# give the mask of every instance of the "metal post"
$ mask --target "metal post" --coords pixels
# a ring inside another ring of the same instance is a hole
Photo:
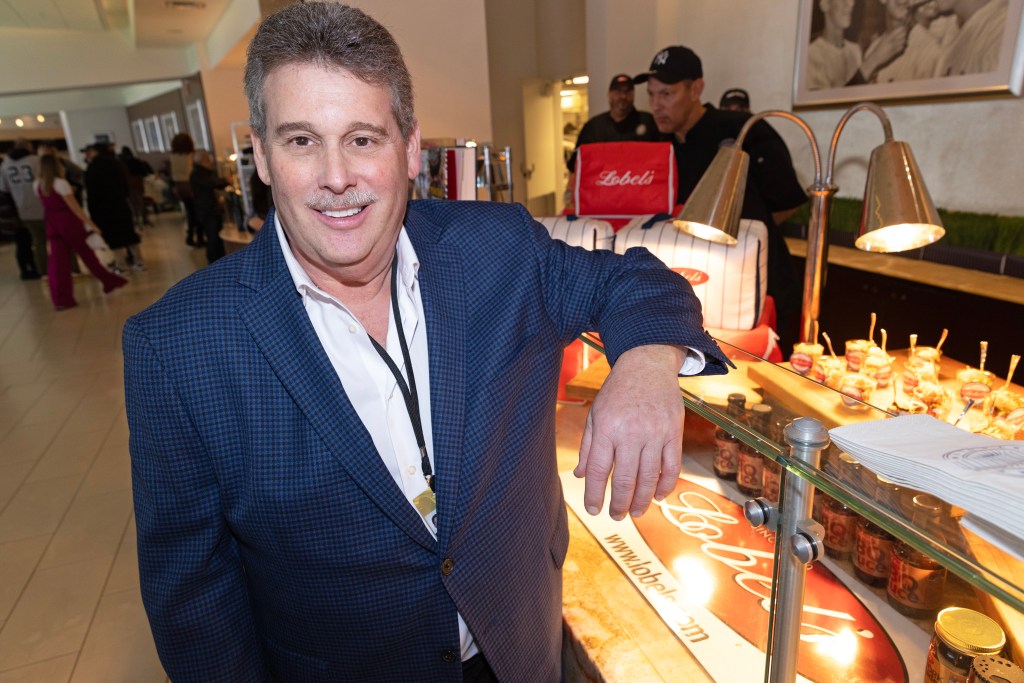
[[[833,198],[838,188],[831,185],[821,185],[808,188],[810,196],[810,213],[807,238],[807,249],[804,278],[800,335],[800,341],[806,343],[816,342],[812,337],[812,323],[819,318],[821,291],[823,287],[827,261],[828,231]]]
[[[796,680],[796,672],[804,594],[806,566],[790,549],[790,543],[806,540],[805,521],[810,519],[813,501],[813,486],[802,477],[787,472],[782,498],[778,534],[779,557],[772,633],[768,652],[769,660],[769,681],[773,683],[791,683]],[[785,439],[790,448],[790,457],[818,468],[821,452],[829,443],[828,433],[820,421],[809,418],[797,418],[785,428]]]

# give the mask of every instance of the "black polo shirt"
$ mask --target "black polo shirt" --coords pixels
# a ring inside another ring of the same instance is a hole
[[[744,141],[743,148],[750,156],[747,184],[741,216],[762,221],[768,228],[768,292],[775,299],[779,317],[778,330],[785,344],[797,342],[793,336],[798,328],[801,291],[800,278],[794,267],[782,234],[772,218],[772,213],[797,208],[808,200],[796,176],[788,149],[779,134],[764,120],[753,125]],[[749,113],[720,110],[706,103],[703,116],[685,136],[685,142],[679,142],[674,135],[668,137],[673,143],[678,175],[677,202],[685,202],[723,144],[731,144],[738,136],[744,124],[751,117]]]
[[[575,172],[576,152],[582,144],[601,142],[654,141],[661,139],[655,122],[651,113],[638,111],[634,108],[628,116],[619,122],[614,121],[609,112],[605,112],[592,118],[585,123],[578,136],[575,150],[567,161],[567,166],[570,172]]]

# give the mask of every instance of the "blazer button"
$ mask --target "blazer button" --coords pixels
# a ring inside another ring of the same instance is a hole
[[[448,576],[452,574],[454,567],[454,561],[451,557],[446,557],[443,561],[441,565],[441,572],[443,576]]]
[[[451,663],[456,661],[457,657],[456,653],[450,650],[447,650],[442,653],[442,660],[447,663]]]

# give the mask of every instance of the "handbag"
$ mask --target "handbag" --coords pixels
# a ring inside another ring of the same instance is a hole
[[[94,231],[87,234],[85,241],[87,246],[94,252],[101,263],[109,263],[115,260],[115,256],[101,235],[98,231]]]

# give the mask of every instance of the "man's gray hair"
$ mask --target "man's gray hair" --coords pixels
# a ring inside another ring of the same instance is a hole
[[[248,48],[244,85],[250,111],[250,125],[254,134],[262,141],[266,141],[266,116],[264,104],[264,87],[266,78],[274,69],[291,64],[311,64],[322,67],[344,69],[367,84],[388,87],[391,93],[392,111],[404,139],[408,140],[415,126],[411,78],[398,45],[387,29],[359,9],[330,2],[304,2],[290,5],[270,15],[263,20]]]

